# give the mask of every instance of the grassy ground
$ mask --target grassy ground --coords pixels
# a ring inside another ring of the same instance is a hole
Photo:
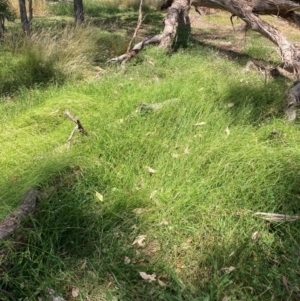
[[[1,59],[5,66],[1,71],[1,140],[0,219],[4,217],[17,206],[26,190],[34,186],[39,190],[39,202],[36,210],[10,239],[0,242],[0,300],[28,300],[47,300],[50,289],[67,300],[228,300],[300,300],[299,251],[299,221],[291,223],[271,223],[253,216],[252,212],[259,211],[298,215],[299,209],[299,123],[287,124],[284,118],[284,93],[291,83],[279,78],[270,78],[266,85],[264,77],[254,72],[245,73],[244,68],[248,59],[254,58],[266,64],[279,62],[273,46],[255,34],[249,32],[246,42],[238,35],[230,35],[230,24],[227,14],[206,16],[202,20],[205,30],[195,26],[187,49],[180,49],[168,57],[163,50],[152,47],[145,50],[138,58],[127,63],[125,73],[117,66],[104,65],[106,58],[122,52],[134,27],[135,11],[118,8],[118,17],[109,22],[98,15],[88,27],[76,30],[69,25],[59,29],[60,22],[68,22],[66,16],[55,21],[55,35],[45,34],[44,24],[54,21],[55,17],[37,20],[37,32],[43,31],[28,44],[8,38],[9,43],[1,48]],[[63,115],[66,108],[79,117],[89,136],[75,134],[69,150],[66,143],[74,124]],[[157,110],[134,113],[141,102],[160,103],[170,99],[178,99]],[[158,31],[160,23],[152,24],[148,18],[141,35]],[[214,20],[216,25],[222,25],[223,35],[217,43],[217,28],[210,27]],[[75,53],[70,51],[72,44],[79,40],[84,41],[87,49],[80,42]],[[96,64],[107,71],[96,80]],[[154,281],[146,281],[139,272],[148,273]],[[150,10],[157,21],[162,16]],[[128,20],[132,20],[132,27],[129,31]]]

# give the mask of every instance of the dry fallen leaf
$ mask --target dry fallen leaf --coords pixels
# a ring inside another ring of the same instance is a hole
[[[149,282],[156,281],[156,274],[154,273],[151,275],[144,272],[139,272],[140,276],[145,280],[148,280]]]
[[[167,285],[162,281],[158,279],[159,280],[157,280],[159,285],[163,287]]]
[[[255,240],[259,238],[259,231],[255,231],[252,235],[252,240]]]
[[[230,267],[226,267],[221,270],[223,270],[228,274],[235,270],[235,267],[231,266]]]
[[[156,190],[152,191],[150,195],[150,199],[153,199],[156,194],[156,193],[159,191]]]
[[[289,288],[287,278],[284,276],[282,276],[282,281],[286,289],[289,291]]]
[[[156,170],[155,170],[149,166],[146,166],[147,169],[150,174],[152,174],[156,173]]]
[[[186,147],[184,151],[184,154],[189,154],[190,152],[188,147]]]
[[[144,246],[145,244],[144,240],[146,239],[147,235],[141,235],[137,236],[133,243],[134,244],[132,245],[137,244],[140,246]]]
[[[138,215],[143,213],[147,211],[147,209],[143,208],[137,208],[133,210],[134,213]]]
[[[77,287],[73,287],[72,290],[72,295],[75,299],[76,298],[79,296],[79,289]]]
[[[169,224],[168,221],[164,220],[158,225],[168,225]]]
[[[97,197],[99,201],[103,202],[103,195],[96,191],[95,194],[96,192],[96,197]]]
[[[206,124],[206,122],[201,122],[194,124],[194,126],[202,126]]]
[[[129,257],[125,256],[124,262],[126,263],[124,264],[129,264],[131,261]]]
[[[228,108],[232,108],[234,105],[234,103],[228,103],[227,106]]]

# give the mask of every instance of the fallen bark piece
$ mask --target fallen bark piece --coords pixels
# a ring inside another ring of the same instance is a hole
[[[300,98],[300,83],[297,83],[296,85],[291,88],[287,90],[286,95],[287,93],[287,107],[286,109],[287,121],[291,122],[295,120],[296,118],[297,108],[299,104]]]
[[[294,216],[282,214],[271,213],[261,212],[255,212],[253,215],[257,216],[269,221],[278,222],[290,222],[295,221],[299,219],[300,219],[300,216]]]
[[[27,191],[21,203],[17,208],[16,210],[3,220],[0,224],[0,239],[4,239],[11,235],[17,228],[21,223],[30,213],[34,211],[36,204],[37,197],[37,193],[35,189],[31,188],[31,189]]]

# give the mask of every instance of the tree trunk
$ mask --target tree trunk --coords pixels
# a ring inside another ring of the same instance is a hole
[[[0,42],[4,37],[4,32],[5,28],[4,23],[5,25],[5,20],[4,16],[0,15]]]
[[[190,30],[190,22],[188,14],[190,6],[189,4],[189,0],[174,0],[172,4],[168,9],[167,15],[164,20],[165,25],[164,29],[162,33],[151,38],[146,39],[140,42],[134,46],[132,50],[120,56],[111,59],[107,62],[120,62],[124,64],[133,57],[137,55],[145,46],[152,44],[157,44],[163,48],[169,48],[172,46],[172,42],[177,34],[177,30],[178,22],[185,29],[181,31],[189,34]],[[187,41],[187,35],[183,38]],[[179,33],[179,40],[181,40],[181,36]]]
[[[28,8],[29,12],[29,20],[30,26],[31,26],[33,18],[33,0],[28,0],[29,2],[29,8],[28,6],[29,10]]]
[[[22,28],[25,34],[29,34],[31,30],[31,27],[27,17],[26,5],[25,0],[19,0],[19,4],[20,14]]]
[[[83,4],[83,0],[74,0],[74,13],[75,23],[78,24],[82,24],[80,23],[84,22],[84,13]]]
[[[281,32],[258,17],[257,14],[274,14],[293,22],[298,25],[300,24],[300,17],[293,10],[300,10],[300,1],[298,0],[290,1],[292,0],[272,0],[268,1],[262,0],[198,0],[192,1],[192,5],[202,6],[226,10],[245,21],[249,28],[260,33],[279,47],[281,52],[281,57],[284,64],[284,67],[290,70],[296,70],[299,74],[300,70],[299,57],[299,52],[295,47]]]
[[[279,30],[259,18],[257,14],[275,14],[300,25],[300,17],[294,12],[300,9],[300,0],[212,0],[164,0],[162,4],[161,8],[168,8],[167,16],[164,20],[165,26],[162,34],[158,35],[153,38],[147,39],[135,46],[132,51],[109,61],[114,62],[127,60],[136,55],[144,46],[149,44],[158,43],[160,47],[167,48],[171,46],[178,29],[178,24],[185,24],[188,28],[189,24],[188,14],[190,5],[221,9],[225,10],[245,21],[248,27],[266,37],[280,48],[281,56],[283,62],[286,69],[300,73],[300,52]],[[186,29],[186,40],[188,37],[189,31]]]

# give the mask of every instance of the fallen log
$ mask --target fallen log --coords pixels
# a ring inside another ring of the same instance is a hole
[[[4,220],[0,222],[0,239],[4,239],[13,234],[13,233],[27,216],[35,210],[37,198],[37,193],[35,189],[31,187],[26,193],[21,203],[14,212],[7,216]]]

